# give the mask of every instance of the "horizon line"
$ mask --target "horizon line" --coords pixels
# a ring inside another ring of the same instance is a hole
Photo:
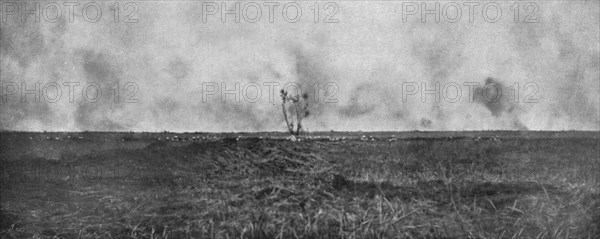
[[[10,130],[0,130],[0,133],[178,133],[187,134],[191,133],[202,134],[236,134],[234,133],[243,134],[268,133],[277,133],[290,134],[286,131],[218,131],[220,132],[212,131],[170,131],[166,130],[162,131],[100,131],[93,130],[73,131],[32,131]],[[500,129],[498,130],[408,130],[386,131],[363,131],[359,130],[355,131],[339,131],[335,130],[323,131],[317,131],[303,132],[303,134],[324,133],[329,133],[333,132],[342,133],[392,133],[396,132],[400,133],[421,132],[421,133],[442,132],[595,132],[600,133],[600,130],[529,130],[512,130]]]

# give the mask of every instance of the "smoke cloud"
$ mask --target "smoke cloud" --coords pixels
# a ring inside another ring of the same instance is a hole
[[[599,27],[600,3],[596,1],[567,1],[538,2],[537,23],[523,23],[524,11],[515,24],[511,3],[499,3],[503,11],[500,20],[494,23],[486,22],[478,10],[470,23],[464,6],[461,20],[453,24],[443,18],[437,23],[430,14],[424,23],[420,14],[410,15],[403,21],[401,2],[366,3],[362,2],[338,2],[339,10],[333,17],[339,23],[324,23],[322,18],[332,9],[324,9],[317,24],[309,3],[299,2],[303,12],[300,21],[291,24],[281,17],[280,5],[271,24],[264,7],[261,21],[235,23],[232,14],[223,23],[220,14],[206,16],[208,22],[202,22],[202,2],[138,2],[137,23],[114,22],[109,2],[98,2],[104,12],[99,22],[85,22],[79,9],[71,23],[65,15],[57,22],[35,22],[32,15],[23,23],[20,15],[7,15],[0,27],[0,66],[3,100],[0,106],[0,130],[63,131],[95,130],[108,131],[285,131],[278,91],[292,82],[309,95],[310,116],[302,122],[309,131],[352,130],[600,130],[600,70]],[[413,94],[405,94],[403,87],[408,84],[418,87]],[[62,90],[60,99],[54,101],[51,96],[57,95],[55,84]],[[31,94],[38,82],[42,94]],[[440,96],[425,94],[437,90]],[[20,91],[11,94],[16,85]],[[459,94],[461,100],[452,101]]]

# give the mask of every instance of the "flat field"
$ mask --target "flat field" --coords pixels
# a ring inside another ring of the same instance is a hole
[[[32,133],[0,132],[1,186],[0,237],[5,238],[325,238],[600,238],[600,155],[600,132],[499,132],[362,132],[358,133],[324,132],[293,138],[281,133],[233,133],[219,134],[197,133],[134,133],[88,132]]]

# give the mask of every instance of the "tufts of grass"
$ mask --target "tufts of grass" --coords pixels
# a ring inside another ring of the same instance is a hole
[[[165,143],[130,134],[123,145],[112,148],[87,137],[87,144],[98,144],[99,151],[84,153],[66,153],[73,151],[70,141],[63,141],[66,158],[57,161],[42,157],[29,159],[22,155],[9,156],[3,163],[25,160],[47,162],[97,166],[106,169],[124,164],[135,165],[138,171],[116,179],[104,174],[94,180],[83,179],[23,181],[13,179],[30,176],[31,172],[2,168],[11,176],[2,178],[0,235],[4,238],[34,237],[39,238],[599,238],[600,200],[598,194],[598,157],[595,139],[573,138],[568,140],[519,138],[477,141],[466,138],[452,140],[424,139],[389,141],[371,141],[349,140],[342,142],[307,140],[293,142],[275,139],[244,139]]]

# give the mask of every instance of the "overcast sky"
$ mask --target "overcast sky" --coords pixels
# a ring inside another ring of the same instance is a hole
[[[119,14],[115,16],[114,2],[98,2],[98,6],[87,5],[87,14],[82,14],[85,2],[72,6],[74,15],[69,19],[70,6],[40,4],[39,24],[31,14],[22,22],[23,7],[2,3],[0,30],[0,79],[2,83],[2,102],[0,106],[0,128],[4,130],[45,130],[224,131],[285,131],[278,92],[283,86],[297,85],[308,94],[311,114],[303,123],[309,131],[348,130],[487,130],[498,129],[521,130],[600,130],[599,1],[560,1],[527,3],[501,2],[497,5],[439,2],[439,23],[435,20],[435,2],[428,1],[426,7],[434,13],[423,16],[421,2],[336,2],[328,5],[324,2],[280,2],[276,5],[241,3],[238,24],[234,14],[221,15],[223,2],[157,1],[118,5]],[[103,12],[96,23],[96,6]],[[226,7],[232,9],[236,2],[226,1]],[[59,19],[55,11],[59,6],[62,14]],[[303,15],[295,16],[296,8],[301,9]],[[261,11],[260,19],[256,16],[257,5]],[[25,6],[32,10],[34,1]],[[103,95],[95,95],[98,87]]]

